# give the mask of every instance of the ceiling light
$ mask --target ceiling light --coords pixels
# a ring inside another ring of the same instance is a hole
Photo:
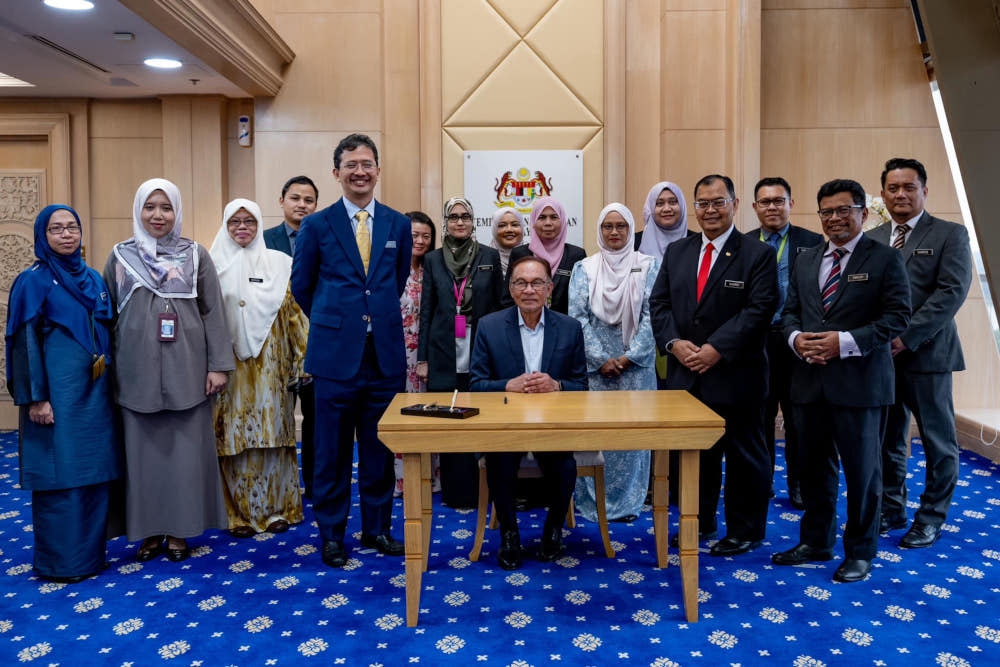
[[[29,83],[0,72],[0,87],[34,87],[34,84]]]
[[[44,0],[44,4],[55,9],[72,10],[76,11],[93,9],[94,3],[89,0]]]
[[[144,60],[144,64],[149,67],[160,69],[175,69],[181,67],[182,65],[181,61],[169,58],[149,58]]]

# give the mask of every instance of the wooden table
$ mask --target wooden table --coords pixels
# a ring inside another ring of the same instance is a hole
[[[459,393],[456,405],[480,408],[480,414],[464,420],[400,415],[401,408],[418,403],[450,404],[452,397],[450,393],[397,394],[379,423],[379,437],[392,451],[403,455],[404,471],[405,561],[407,626],[417,626],[423,573],[427,568],[432,518],[430,453],[520,451],[653,450],[653,506],[657,567],[667,567],[668,523],[668,450],[679,450],[680,563],[686,619],[692,623],[698,620],[698,516],[699,450],[710,448],[723,434],[724,420],[685,391],[611,391],[607,392],[557,392],[548,394],[484,393]]]

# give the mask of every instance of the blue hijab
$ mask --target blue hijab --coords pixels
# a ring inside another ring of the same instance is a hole
[[[109,327],[113,317],[113,309],[107,288],[100,274],[87,266],[82,257],[82,243],[72,254],[64,256],[54,251],[49,244],[46,232],[50,218],[57,209],[70,211],[79,225],[81,220],[75,210],[66,205],[54,204],[44,208],[37,216],[34,225],[34,241],[35,263],[19,275],[12,286],[9,299],[6,343],[10,350],[14,335],[25,325],[41,316],[65,329],[84,349],[95,355],[105,355],[109,362],[111,349]],[[7,354],[7,377],[10,382],[12,370],[12,354]]]

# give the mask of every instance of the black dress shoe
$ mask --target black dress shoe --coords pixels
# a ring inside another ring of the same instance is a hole
[[[805,507],[803,498],[801,492],[801,488],[797,485],[789,487],[789,500],[792,507],[798,510],[803,510]]]
[[[799,565],[811,562],[829,561],[833,558],[833,554],[832,550],[824,549],[818,549],[801,543],[791,549],[773,554],[771,558],[772,563],[778,565]]]
[[[714,529],[706,531],[699,531],[699,542],[702,542],[715,539],[718,534],[717,530]],[[669,541],[670,547],[679,548],[679,534],[674,534]]]
[[[323,563],[330,567],[344,567],[347,562],[347,552],[342,543],[342,542],[334,540],[323,541],[322,552],[322,559]]]
[[[539,554],[539,560],[546,562],[552,562],[558,560],[562,555],[564,551],[564,546],[562,540],[562,531],[560,527],[555,529],[547,530],[543,532]]]
[[[907,549],[929,547],[937,541],[941,534],[941,530],[940,526],[934,526],[916,520],[900,541],[900,546]]]
[[[898,516],[882,515],[880,521],[879,533],[887,533],[893,530],[904,528],[908,525],[908,521],[905,515],[903,516]]]
[[[136,558],[140,562],[147,562],[153,559],[159,555],[164,551],[164,535],[159,535],[146,538],[139,547]]]
[[[366,548],[373,548],[383,555],[392,556],[401,556],[405,554],[405,547],[403,543],[396,540],[387,533],[375,536],[367,535],[362,535],[361,541],[361,545]]]
[[[173,562],[181,562],[190,557],[190,550],[185,540],[183,542],[183,546],[179,548],[173,547],[170,546],[169,538],[168,537],[166,552],[167,558]]]
[[[515,570],[520,568],[522,564],[522,552],[519,537],[519,533],[515,530],[504,531],[501,537],[501,545],[498,554],[498,565],[505,570]]]
[[[869,573],[871,569],[871,561],[862,559],[845,559],[842,564],[838,567],[833,576],[833,580],[842,583],[850,583],[863,580]]]
[[[79,583],[94,575],[59,576],[47,576],[43,575],[42,578],[53,583],[74,584]]]
[[[762,540],[749,541],[727,536],[713,545],[710,551],[710,555],[715,556],[731,556],[743,554],[757,548],[762,544]]]

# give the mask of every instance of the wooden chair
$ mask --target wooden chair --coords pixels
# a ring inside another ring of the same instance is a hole
[[[616,555],[610,541],[606,505],[603,452],[598,451],[574,452],[578,477],[594,477],[596,504],[599,526],[606,556],[610,558]],[[485,463],[485,457],[480,457],[479,462],[479,491],[476,528],[473,547],[469,555],[470,561],[477,562],[482,549],[490,503]],[[518,474],[518,478],[542,478],[541,470],[533,457],[526,455],[522,460]],[[576,527],[574,502],[571,498],[566,520],[570,528]],[[496,529],[498,524],[494,507],[490,519],[490,529]]]

